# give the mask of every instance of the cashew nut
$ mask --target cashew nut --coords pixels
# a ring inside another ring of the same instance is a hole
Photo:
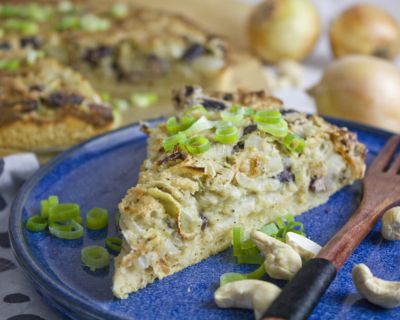
[[[381,232],[383,237],[388,240],[400,240],[400,207],[395,207],[385,212],[383,216],[382,221]]]
[[[265,256],[264,266],[267,273],[271,278],[288,280],[292,278],[302,266],[302,261],[300,255],[290,246],[260,231],[253,230],[251,234],[252,239],[260,250]]]
[[[271,283],[259,280],[240,280],[228,283],[216,290],[214,297],[217,305],[222,308],[237,308],[254,309],[255,319],[259,319],[280,293],[282,289]]]
[[[292,247],[304,260],[307,260],[313,258],[318,254],[321,249],[321,246],[315,242],[299,234],[292,232],[288,232],[286,235],[286,243]]]
[[[357,289],[362,296],[372,303],[380,306],[384,308],[394,308],[400,305],[400,282],[382,280],[382,279],[373,276],[373,275],[369,268],[364,264],[359,264],[354,267],[352,271],[352,275],[353,281]]]

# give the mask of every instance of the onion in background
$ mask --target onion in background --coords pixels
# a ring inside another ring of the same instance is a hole
[[[400,31],[398,24],[391,16],[379,8],[372,5],[357,5],[348,9],[333,21],[330,30],[330,37],[331,47],[335,57],[340,57],[350,54],[359,54],[372,55],[390,59],[393,59],[399,51]]]
[[[384,60],[375,57],[358,55],[344,57],[336,61],[325,70],[321,82],[308,91],[315,99],[319,113],[348,119],[358,121],[363,123],[388,129],[396,132],[400,132],[400,72],[395,65]]]
[[[256,54],[265,61],[271,63],[275,63],[284,60],[294,60],[299,61],[304,59],[311,51],[314,47],[320,33],[320,24],[318,12],[312,3],[308,0],[265,0],[254,8],[254,10],[248,21],[248,33],[251,47]]]

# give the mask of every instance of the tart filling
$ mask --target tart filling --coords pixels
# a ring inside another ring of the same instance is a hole
[[[175,92],[173,99],[179,112],[178,116],[150,130],[148,144],[148,159],[143,163],[137,185],[129,190],[119,206],[121,215],[120,225],[124,238],[123,249],[116,261],[113,289],[115,296],[122,298],[154,281],[200,261],[228,247],[231,242],[231,229],[235,224],[245,226],[247,231],[258,228],[280,216],[297,215],[325,202],[333,193],[363,176],[365,169],[365,147],[357,141],[356,136],[345,128],[339,128],[314,115],[310,116],[291,110],[281,109],[282,102],[261,92],[215,93],[205,94],[201,88],[188,86]]]

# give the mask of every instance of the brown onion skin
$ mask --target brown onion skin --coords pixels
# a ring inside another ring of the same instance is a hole
[[[332,22],[329,33],[331,48],[333,53],[336,58],[351,54],[362,54],[375,56],[388,59],[392,59],[399,53],[400,30],[399,26],[395,19],[385,12],[374,5],[356,5],[346,10]]]
[[[283,60],[290,60],[301,61],[307,57],[314,47],[319,37],[321,29],[319,15],[314,5],[308,0],[265,0],[254,8],[252,13],[248,20],[247,31],[249,39],[249,44],[254,53],[267,63],[276,63]]]
[[[396,132],[400,132],[400,70],[393,64],[383,59],[364,55],[351,55],[339,59],[335,61],[326,69],[320,82],[312,88],[308,90],[309,94],[314,97],[317,107],[318,112],[322,114],[352,120],[366,124],[383,128]]]

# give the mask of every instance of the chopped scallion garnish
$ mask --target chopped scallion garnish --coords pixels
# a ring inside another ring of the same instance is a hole
[[[127,16],[129,12],[127,5],[123,3],[115,3],[111,8],[111,12],[110,12],[112,16],[113,17],[118,19],[123,18]]]
[[[283,119],[280,119],[278,123],[258,123],[257,128],[258,126],[258,129],[264,132],[271,134],[272,136],[281,138],[286,136],[288,132],[288,126],[287,122]]]
[[[244,110],[240,106],[234,105],[227,111],[222,111],[221,114],[221,118],[226,121],[233,123],[237,123],[241,121],[243,119],[244,115]]]
[[[243,229],[240,227],[233,227],[232,231],[233,247],[233,255],[237,257],[238,256],[242,254],[242,248],[241,244],[243,240]]]
[[[153,92],[150,92],[146,93],[136,93],[131,96],[131,102],[137,107],[142,108],[146,108],[157,103],[158,99],[158,97],[157,93]]]
[[[168,134],[173,135],[181,131],[181,126],[179,122],[177,121],[176,117],[171,117],[167,119],[166,123],[166,127]]]
[[[66,13],[72,11],[74,7],[72,3],[70,1],[66,0],[61,0],[63,1],[59,1],[58,6],[57,8],[59,12]]]
[[[93,208],[87,213],[86,218],[86,224],[88,229],[97,230],[99,230],[105,228],[108,224],[108,211],[102,208]]]
[[[48,218],[49,216],[49,209],[59,204],[59,200],[58,197],[53,195],[54,196],[49,196],[48,199],[43,200],[40,202],[41,206],[41,216],[45,218]]]
[[[36,34],[39,30],[39,26],[35,22],[16,19],[7,19],[4,23],[4,28],[7,30],[16,30],[20,31],[24,34],[27,35],[31,35]]]
[[[276,224],[274,223],[270,223],[262,227],[259,231],[260,231],[270,236],[272,236],[276,235],[279,231],[279,230]]]
[[[62,223],[58,222],[54,222],[49,224],[49,233],[59,238],[69,240],[74,240],[82,237],[84,232],[82,225],[77,222],[74,220],[69,220],[67,221]]]
[[[184,133],[188,136],[199,134],[199,133],[210,129],[213,128],[213,124],[204,116],[202,116],[192,124],[188,129],[184,130]]]
[[[80,19],[80,28],[86,31],[96,32],[97,31],[105,31],[109,29],[110,25],[111,25],[109,20],[104,18],[99,17],[93,14],[87,14]]]
[[[41,216],[36,215],[34,216],[30,216],[25,225],[28,230],[30,231],[37,232],[42,231],[46,229],[48,225],[48,223],[47,219]]]
[[[237,263],[240,264],[254,264],[258,265],[264,262],[264,257],[261,256],[259,251],[257,248],[247,250],[250,251],[250,250],[253,252],[254,250],[254,253],[252,254],[248,254],[248,253],[240,255],[237,258]]]
[[[196,105],[198,106],[193,106],[186,109],[183,113],[184,116],[188,116],[196,118],[200,118],[202,116],[208,117],[209,115],[209,111],[202,106],[200,105]]]
[[[74,29],[79,29],[80,27],[80,21],[79,17],[70,15],[68,16],[66,16],[61,19],[58,24],[57,27],[59,30]]]
[[[299,153],[304,149],[305,143],[304,139],[293,133],[290,133],[284,138],[283,143],[287,149],[294,152]]]
[[[237,127],[233,126],[224,126],[226,127],[217,128],[215,134],[215,140],[221,143],[226,144],[232,144],[238,141],[239,137],[239,133]]]
[[[19,60],[14,58],[12,59],[0,59],[0,70],[14,71],[19,69],[21,64]]]
[[[105,248],[98,246],[93,245],[95,246],[89,246],[82,249],[81,254],[81,259],[82,263],[92,271],[96,271],[97,269],[101,269],[106,267],[109,265],[109,261],[110,257],[109,254]]]
[[[193,137],[186,141],[185,146],[185,148],[189,153],[194,154],[200,154],[205,152],[209,150],[210,146],[210,143],[208,139],[204,137],[198,136],[194,137]]]
[[[49,215],[49,222],[64,222],[68,220],[74,220],[78,222],[79,224],[81,221],[80,212],[80,208],[78,204],[74,203],[61,203],[63,204],[58,204],[51,207],[50,207],[48,211]]]
[[[233,273],[226,273],[220,276],[220,286],[222,286],[230,282],[241,280],[252,279],[260,279],[265,273],[265,269],[263,264],[261,264],[259,268],[252,272],[247,274]]]
[[[169,137],[165,139],[163,143],[163,147],[166,152],[169,152],[173,150],[176,145],[184,145],[187,139],[185,134],[182,132],[178,132],[178,133]]]
[[[117,98],[112,101],[112,107],[118,110],[119,111],[123,111],[127,110],[130,106],[128,101],[126,100]]]
[[[282,118],[282,116],[280,112],[276,110],[261,110],[263,111],[258,111],[253,117],[255,122],[259,124],[275,124],[279,123]]]
[[[107,239],[106,237],[105,243],[106,247],[113,251],[118,253],[121,251],[122,239],[117,237],[108,237]]]

